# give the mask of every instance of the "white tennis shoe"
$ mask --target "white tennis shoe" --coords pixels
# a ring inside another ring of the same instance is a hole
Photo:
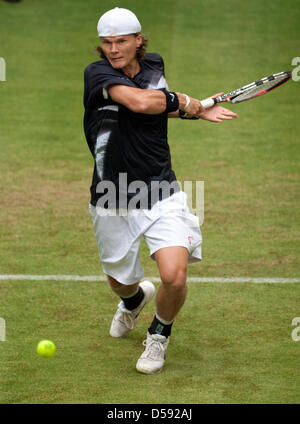
[[[151,300],[155,292],[155,286],[149,281],[146,280],[140,283],[140,285],[144,293],[144,297],[141,303],[138,307],[131,311],[125,308],[123,300],[119,303],[117,311],[114,316],[111,324],[110,331],[110,335],[113,337],[123,337],[135,328],[138,320],[139,315],[144,306]]]
[[[147,335],[147,339],[142,343],[145,347],[144,351],[138,360],[136,366],[137,371],[146,374],[150,374],[159,373],[162,369],[165,361],[166,353],[167,348],[169,343],[169,339],[164,336],[157,334],[150,334],[148,331]]]

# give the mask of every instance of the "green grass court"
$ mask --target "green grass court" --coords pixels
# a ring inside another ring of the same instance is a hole
[[[300,56],[300,6],[298,0],[254,0],[250,2],[210,0],[115,1],[109,0],[24,0],[20,3],[12,4],[0,0],[0,56],[6,61],[6,81],[0,81],[0,200],[0,274],[57,275],[102,275],[88,207],[93,162],[83,134],[83,69],[97,58],[93,50],[98,44],[96,25],[101,14],[115,6],[131,8],[140,19],[144,32],[149,38],[149,52],[156,51],[164,57],[168,84],[171,90],[187,93],[200,99],[221,91],[229,91],[272,73],[293,69],[292,58]],[[0,343],[0,403],[132,403],[222,403],[300,403],[300,343],[292,340],[292,319],[300,315],[300,284],[208,283],[190,283],[188,298],[174,325],[165,368],[162,374],[151,376],[140,375],[135,370],[135,362],[143,350],[142,342],[154,313],[153,302],[145,308],[136,331],[123,340],[109,338],[108,329],[118,301],[104,282],[0,280],[0,316],[6,320],[6,341]],[[289,81],[285,86],[261,98],[229,107],[239,114],[239,119],[219,125],[201,121],[169,120],[169,137],[173,165],[179,181],[205,181],[205,210],[203,227],[203,262],[189,267],[189,277],[299,278],[300,255],[299,209],[300,111],[299,104],[300,82]],[[54,340],[57,350],[55,357],[48,360],[39,358],[35,351],[38,341],[45,338]],[[140,255],[146,276],[159,276],[143,242]]]

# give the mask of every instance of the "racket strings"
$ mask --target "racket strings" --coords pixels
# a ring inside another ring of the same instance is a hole
[[[264,80],[260,80],[260,81],[255,83],[237,95],[236,95],[234,99],[232,99],[232,103],[236,103],[248,100],[259,95],[271,90],[272,89],[286,81],[289,78],[285,75],[281,75],[283,76],[269,80],[267,77],[264,82]]]

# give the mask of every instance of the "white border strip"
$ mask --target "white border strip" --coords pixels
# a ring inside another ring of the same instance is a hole
[[[257,283],[255,284],[264,283],[274,284],[279,283],[300,283],[300,278],[262,278],[240,277],[189,277],[186,281],[193,283]],[[68,275],[23,275],[21,274],[11,275],[0,275],[0,280],[23,280],[42,281],[46,280],[63,281],[98,281],[103,282],[107,281],[106,276],[90,276]],[[146,278],[154,282],[161,282],[160,278],[154,277],[148,277]]]

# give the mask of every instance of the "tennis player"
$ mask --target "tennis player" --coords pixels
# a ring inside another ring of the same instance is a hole
[[[155,297],[156,310],[144,343],[145,349],[135,365],[138,371],[149,375],[162,371],[174,319],[185,302],[187,291],[187,265],[191,262],[200,261],[202,239],[198,217],[189,212],[185,193],[180,190],[172,167],[167,135],[168,117],[180,117],[184,119],[203,119],[218,123],[238,116],[234,112],[217,105],[205,111],[200,101],[185,94],[170,91],[165,78],[163,58],[155,53],[146,53],[146,40],[141,31],[141,25],[135,14],[126,9],[116,7],[101,16],[97,28],[101,43],[97,50],[102,58],[86,67],[84,74],[84,128],[87,142],[94,159],[94,169],[91,187],[91,199],[89,208],[92,219],[102,267],[112,289],[121,299],[111,324],[110,333],[111,337],[124,337],[136,327],[140,311],[154,297],[155,287],[150,281],[143,281],[144,274],[139,258],[140,241],[143,236],[148,246],[151,258],[156,261],[162,282]]]

